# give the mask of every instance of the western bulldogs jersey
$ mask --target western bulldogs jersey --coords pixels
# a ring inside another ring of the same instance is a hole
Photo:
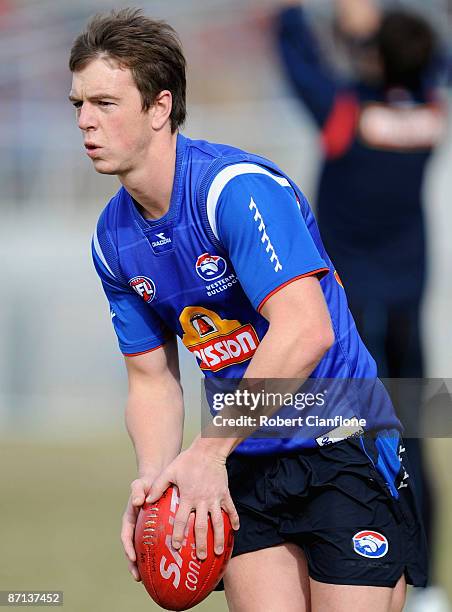
[[[189,139],[178,134],[175,175],[169,211],[158,220],[145,220],[129,193],[122,187],[102,212],[93,239],[93,259],[110,304],[112,320],[121,351],[126,355],[137,355],[161,347],[170,336],[177,334],[187,349],[193,354],[206,377],[241,379],[268,328],[268,321],[260,314],[263,304],[279,289],[304,276],[316,275],[319,279],[331,317],[336,340],[312,373],[311,378],[332,379],[367,379],[377,381],[375,363],[360,339],[348,308],[344,288],[324,248],[311,210],[301,191],[276,165],[265,159],[228,146]],[[301,427],[299,434],[288,438],[248,438],[238,447],[237,453],[272,453],[329,442],[328,437],[320,438],[320,429],[308,435]],[[366,411],[369,429],[399,428],[399,424],[383,386],[379,382],[366,406],[348,406],[344,414],[358,418]]]

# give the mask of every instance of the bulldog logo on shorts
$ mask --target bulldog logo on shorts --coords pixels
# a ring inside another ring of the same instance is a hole
[[[383,557],[387,554],[389,547],[387,538],[383,535],[375,531],[360,531],[353,536],[353,547],[355,552],[360,555],[365,557],[374,559]]]

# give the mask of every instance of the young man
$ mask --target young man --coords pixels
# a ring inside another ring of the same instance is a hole
[[[199,437],[182,453],[183,404],[175,337],[179,335],[208,377],[265,379],[350,378],[376,380],[375,363],[360,340],[348,309],[342,285],[322,244],[309,205],[298,187],[270,161],[228,146],[190,140],[177,132],[185,117],[185,62],[176,34],[166,23],[149,20],[139,11],[125,10],[95,18],[75,41],[69,58],[73,79],[71,95],[87,153],[99,173],[117,175],[123,186],[102,211],[93,240],[94,262],[110,304],[112,320],[128,370],[130,388],[125,419],[137,454],[138,472],[123,519],[122,539],[132,575],[139,580],[132,541],[136,515],[145,498],[157,500],[171,481],[179,487],[180,501],[173,532],[173,546],[179,549],[190,513],[194,510],[198,558],[205,558],[208,515],[213,522],[216,552],[223,550],[222,508],[228,513],[237,532],[234,553],[223,581],[230,610],[291,611],[400,610],[404,602],[405,581],[424,584],[424,543],[405,470],[399,457],[399,424],[382,390],[368,406],[356,406],[356,411],[366,411],[372,436],[335,440],[335,431],[324,431],[314,439],[305,433],[288,438]]]

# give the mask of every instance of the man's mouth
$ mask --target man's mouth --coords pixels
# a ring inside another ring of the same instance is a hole
[[[91,143],[89,142],[84,144],[85,148],[87,152],[88,156],[92,157],[99,151],[101,147],[100,147],[94,143]]]

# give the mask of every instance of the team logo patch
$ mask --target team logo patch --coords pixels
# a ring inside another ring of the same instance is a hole
[[[215,280],[221,277],[225,274],[227,267],[226,261],[222,257],[215,255],[211,255],[208,253],[204,253],[198,257],[195,266],[196,272],[202,279],[208,282],[209,281]]]
[[[383,557],[387,554],[389,547],[387,538],[378,532],[374,531],[369,531],[360,531],[353,536],[353,547],[355,552],[360,555],[365,557],[374,559]]]
[[[246,361],[252,358],[259,344],[259,339],[256,332],[251,324],[243,324],[237,320],[222,319],[216,312],[202,307],[195,306],[185,308],[180,316],[180,322],[184,333],[182,339],[183,343],[198,360],[201,369],[215,372],[232,365]]]
[[[129,280],[129,284],[135,292],[143,298],[145,302],[149,303],[154,299],[156,292],[155,284],[150,278],[142,276],[138,276]]]

